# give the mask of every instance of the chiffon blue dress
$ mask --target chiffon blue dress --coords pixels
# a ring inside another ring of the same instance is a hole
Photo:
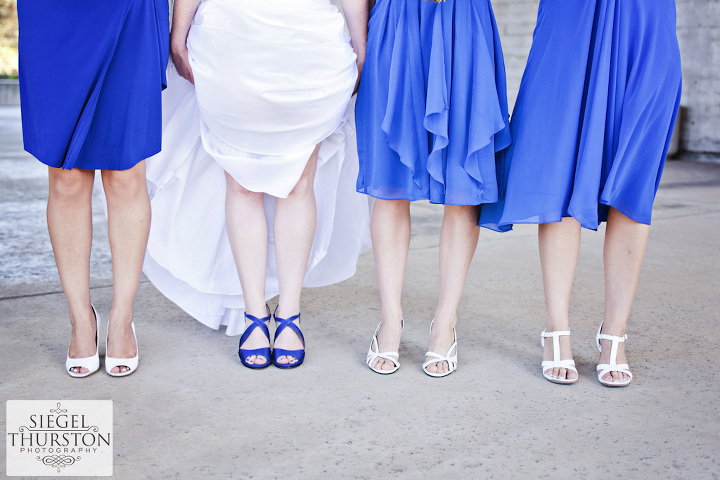
[[[436,204],[475,205],[498,200],[495,154],[510,144],[509,122],[504,64],[497,27],[489,0],[450,0],[439,3],[417,0],[378,0],[371,13],[366,58],[360,84],[356,108],[357,133],[360,168],[357,184],[357,191],[385,200],[427,200]]]
[[[160,151],[162,122],[161,93],[164,87],[169,45],[169,13],[167,0],[19,0],[17,5],[19,25],[19,74],[24,144],[26,150],[42,162],[52,167],[70,169],[125,170]]]
[[[676,34],[676,14],[674,0],[541,0],[532,47],[511,122],[514,144],[502,155],[498,166],[501,200],[495,204],[483,206],[479,225],[498,231],[507,231],[515,224],[559,222],[564,217],[574,217],[583,227],[595,230],[607,217],[609,206],[639,223],[650,224],[653,205],[679,106],[682,80],[679,49]]]

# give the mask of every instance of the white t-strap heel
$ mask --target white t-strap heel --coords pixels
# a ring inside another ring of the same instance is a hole
[[[599,351],[602,352],[602,348],[600,340],[607,340],[612,341],[609,364],[597,364],[597,371],[598,381],[602,384],[609,387],[622,387],[626,386],[632,381],[633,375],[630,370],[628,364],[617,364],[618,344],[627,340],[627,333],[621,337],[601,333],[604,321],[601,323],[596,336],[596,341]],[[629,379],[622,381],[605,381],[602,377],[611,371],[618,371],[627,375]]]
[[[578,381],[579,376],[573,359],[560,360],[560,353],[559,336],[570,336],[570,330],[549,332],[544,329],[541,333],[541,345],[544,349],[545,338],[552,338],[553,344],[553,360],[542,361],[541,367],[544,378],[551,382],[559,384],[572,384]],[[547,371],[555,368],[562,368],[575,373],[575,378],[569,378],[561,379],[550,376]]]

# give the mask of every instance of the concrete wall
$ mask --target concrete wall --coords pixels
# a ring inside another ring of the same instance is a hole
[[[677,0],[678,24],[678,34],[683,62],[684,83],[682,105],[686,108],[681,135],[681,149],[691,152],[720,154],[720,0]],[[539,0],[494,0],[493,4],[503,44],[506,63],[510,103],[514,103],[524,67],[531,44]]]
[[[10,80],[0,79],[0,106],[15,105],[15,106],[20,105],[19,85],[17,80]]]

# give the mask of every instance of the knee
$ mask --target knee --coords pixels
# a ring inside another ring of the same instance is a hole
[[[230,175],[226,173],[226,195],[230,198],[241,199],[246,201],[255,200],[262,200],[263,194],[262,192],[256,192],[249,190],[244,187],[239,183]]]
[[[445,205],[444,210],[444,219],[453,221],[470,222],[476,224],[479,220],[480,207],[472,205]]]
[[[373,214],[382,215],[387,215],[400,218],[405,217],[410,215],[410,200],[393,200],[375,199],[373,206]]]
[[[62,201],[82,201],[91,198],[94,179],[94,172],[83,171],[79,170],[69,170],[53,169],[57,171],[51,171],[49,177],[49,196],[54,199]]]
[[[314,194],[314,175],[307,168],[302,174],[300,178],[290,193],[288,197],[299,198],[304,198]]]
[[[103,171],[103,184],[107,197],[120,198],[134,198],[147,195],[147,187],[144,169],[135,167],[129,170],[119,171]]]

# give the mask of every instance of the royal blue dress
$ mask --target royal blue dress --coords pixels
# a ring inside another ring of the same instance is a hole
[[[52,167],[112,170],[125,170],[160,151],[162,125],[161,94],[165,81],[169,41],[169,16],[167,0],[19,0],[17,5],[19,25],[19,74],[24,144],[26,150],[42,162]]]
[[[541,0],[533,43],[512,119],[513,144],[499,162],[500,202],[483,207],[479,225],[499,231],[510,230],[513,224],[558,222],[570,215],[587,229],[597,229],[612,207],[637,222],[650,224],[652,208],[679,106],[682,80],[679,49],[676,34],[676,14],[674,0]]]
[[[471,205],[498,201],[495,153],[509,145],[510,139],[504,64],[497,28],[489,0],[448,0],[440,3],[418,0],[378,0],[371,13],[367,51],[356,106],[358,149],[360,163],[357,190],[377,198],[389,200],[427,200],[437,204]]]

